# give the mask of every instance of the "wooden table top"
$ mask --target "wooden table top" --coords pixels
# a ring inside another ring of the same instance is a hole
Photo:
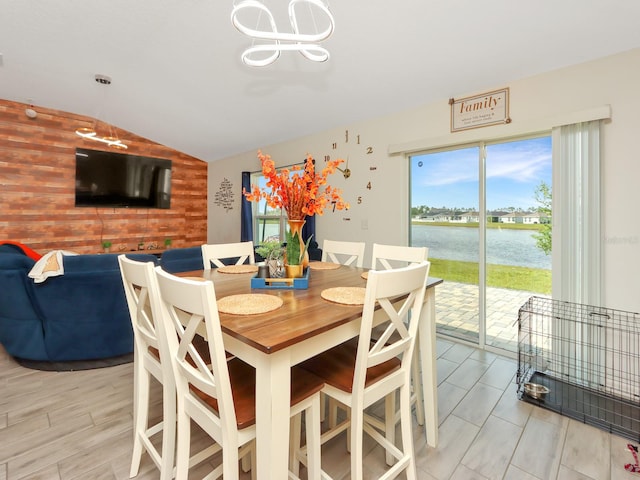
[[[217,269],[183,272],[177,275],[184,277],[202,277],[213,281],[217,300],[230,295],[254,293],[279,296],[283,301],[282,307],[263,314],[245,315],[219,314],[223,332],[265,353],[272,353],[358,318],[362,315],[362,306],[343,305],[331,302],[321,298],[321,293],[324,289],[334,287],[366,287],[366,281],[360,276],[366,269],[341,266],[333,270],[310,270],[308,289],[251,289],[251,279],[254,274],[232,274],[218,273]],[[429,277],[427,289],[439,284],[443,280]]]

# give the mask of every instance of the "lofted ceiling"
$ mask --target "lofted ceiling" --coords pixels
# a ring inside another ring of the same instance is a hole
[[[636,0],[543,0],[528,3],[510,0],[326,0],[335,18],[335,33],[323,44],[332,54],[328,63],[313,63],[294,52],[285,52],[273,65],[260,68],[244,66],[239,57],[252,41],[238,32],[229,21],[234,0],[0,0],[0,98],[91,116],[206,161],[213,161],[282,141],[435,102],[507,86],[510,81],[640,47],[640,2]],[[286,0],[263,0],[275,16],[279,31],[290,32]],[[112,77],[109,87],[94,82],[95,73]]]

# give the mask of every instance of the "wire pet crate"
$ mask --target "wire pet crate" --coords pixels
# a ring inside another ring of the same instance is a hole
[[[543,298],[533,296],[518,311],[518,370],[517,375],[518,397],[523,400],[640,443],[640,314]]]

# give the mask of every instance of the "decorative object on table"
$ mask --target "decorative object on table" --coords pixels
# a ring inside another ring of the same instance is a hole
[[[258,266],[254,264],[241,264],[239,265],[227,265],[217,268],[218,273],[229,274],[245,274],[250,273],[254,274],[258,272]]]
[[[269,155],[263,155],[260,150],[257,155],[261,162],[263,175],[266,179],[269,191],[262,190],[256,185],[252,185],[252,191],[248,192],[243,188],[243,193],[247,200],[257,202],[264,198],[270,208],[283,208],[287,215],[290,229],[298,233],[299,242],[302,244],[301,230],[307,216],[322,215],[326,207],[331,204],[335,210],[346,210],[350,205],[342,200],[342,193],[340,189],[327,185],[327,177],[335,172],[337,167],[345,161],[341,159],[327,161],[319,174],[315,169],[315,161],[309,154],[303,166],[295,165],[290,169],[286,168],[276,171],[274,162]],[[308,263],[308,253],[302,262],[304,268]]]
[[[265,263],[267,262],[261,262],[257,264],[258,268],[257,278],[261,278],[265,279],[270,277],[269,272],[269,266]]]
[[[164,245],[166,249],[168,249],[170,248],[172,243],[172,239],[170,238],[165,238],[164,241]]]
[[[223,313],[242,315],[248,315],[266,313],[280,308],[283,304],[283,300],[278,296],[266,294],[238,294],[221,298],[217,303],[218,310]]]
[[[321,293],[321,297],[326,300],[337,303],[348,305],[362,305],[364,304],[366,288],[362,287],[334,287],[323,290]]]
[[[138,245],[138,250],[144,250],[144,244],[143,242],[139,242]]]
[[[279,248],[271,252],[267,260],[267,264],[269,268],[269,276],[273,278],[280,278],[284,277],[285,273],[284,268],[284,250],[281,246]]]
[[[280,242],[276,240],[266,241],[256,248],[256,253],[264,259],[269,268],[269,276],[273,278],[280,278],[284,276],[284,250]]]
[[[109,253],[112,245],[112,242],[110,241],[103,241],[102,244],[103,250],[104,248],[104,253]]]
[[[306,243],[302,244],[300,240],[300,234],[297,230],[290,229],[287,233],[287,242],[285,252],[285,276],[288,278],[299,278],[303,276],[305,266],[304,261],[306,259],[308,264],[308,256],[305,257],[311,237],[307,239]]]
[[[270,289],[274,290],[279,289],[292,289],[297,290],[309,288],[309,279],[310,269],[307,268],[302,277],[296,278],[290,278],[286,277],[282,278],[261,278],[257,275],[251,278],[251,289]]]

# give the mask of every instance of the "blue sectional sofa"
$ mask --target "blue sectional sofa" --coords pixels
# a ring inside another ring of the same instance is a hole
[[[50,278],[41,283],[35,283],[28,275],[36,262],[14,245],[0,245],[0,342],[11,356],[27,360],[58,362],[100,359],[124,355],[133,351],[133,334],[116,254],[64,256],[64,275]],[[126,254],[131,258],[141,261],[159,262],[155,256],[146,254]]]
[[[94,360],[120,356],[133,352],[133,334],[116,254],[64,256],[64,275],[50,278],[41,283],[35,283],[28,275],[35,264],[34,252],[13,244],[0,244],[0,342],[10,355],[23,360],[51,362],[64,362],[80,360]],[[171,273],[203,269],[201,246],[165,250],[160,260],[155,255],[140,253],[127,253],[128,257],[141,261],[151,261]],[[323,251],[315,245],[310,250],[311,260],[320,260]],[[256,260],[261,261],[262,257],[256,256]]]

